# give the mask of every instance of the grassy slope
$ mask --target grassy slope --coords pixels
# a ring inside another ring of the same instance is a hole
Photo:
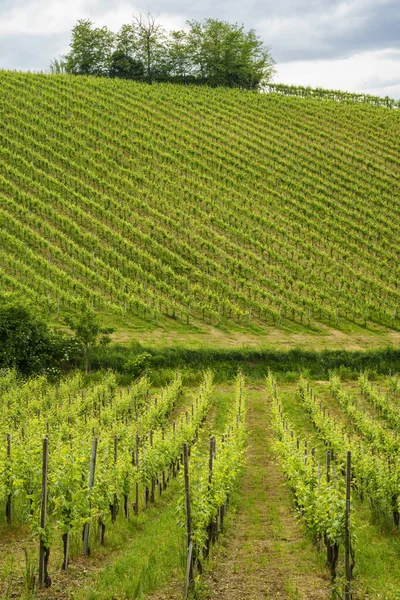
[[[2,91],[0,106],[3,117],[0,157],[0,202],[2,287],[36,297],[46,296],[51,319],[55,319],[58,297],[61,317],[83,298],[101,311],[104,321],[118,326],[118,340],[129,341],[132,337],[162,345],[178,343],[216,345],[331,347],[365,347],[399,342],[390,329],[400,326],[398,279],[399,225],[399,111],[349,104],[229,91],[158,85],[150,86],[90,78],[58,77],[0,72]]]

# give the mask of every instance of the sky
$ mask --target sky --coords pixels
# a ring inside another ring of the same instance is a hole
[[[72,28],[79,18],[90,18],[98,27],[106,25],[116,33],[122,24],[131,22],[133,13],[151,11],[167,29],[183,29],[188,19],[202,20],[210,17],[244,25],[246,29],[253,28],[264,42],[271,47],[271,53],[276,62],[277,74],[274,81],[288,84],[316,86],[400,98],[400,0],[274,0],[228,0],[192,2],[185,0],[134,0],[0,0],[0,68],[33,71],[47,70],[52,59],[68,52]]]

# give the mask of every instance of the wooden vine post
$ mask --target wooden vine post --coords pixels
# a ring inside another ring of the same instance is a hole
[[[117,495],[118,494],[114,493],[113,498],[113,502],[110,508],[111,509],[111,513],[112,523],[115,523],[116,521],[118,509],[118,500]],[[114,435],[114,455],[113,460],[114,468],[116,468],[118,455],[118,439],[117,435]]]
[[[331,478],[331,454],[330,450],[326,450],[326,480],[329,485]],[[327,561],[329,565],[330,566],[331,566],[332,560],[332,549],[330,541],[326,534],[325,535],[325,541],[327,549]]]
[[[40,525],[41,530],[39,552],[39,585],[43,586],[50,587],[51,581],[47,570],[50,552],[50,549],[44,538],[44,533],[46,529],[47,511],[47,492],[48,470],[48,439],[46,436],[43,440],[42,476],[42,489],[41,502]]]
[[[345,524],[345,573],[346,579],[344,600],[352,600],[351,586],[353,565],[351,563],[351,546],[350,523],[350,514],[351,502],[350,498],[351,484],[351,452],[347,451],[346,472],[346,501]]]
[[[63,547],[63,557],[62,570],[68,570],[69,558],[70,536],[70,530],[69,530],[62,535]]]
[[[210,486],[212,479],[213,468],[213,464],[215,449],[214,450],[215,443],[215,438],[213,435],[210,439],[209,454],[209,476],[208,480]]]
[[[12,498],[11,489],[10,492],[7,497],[6,506],[6,512],[7,524],[11,526],[12,520]],[[7,433],[7,465],[10,473],[11,475],[11,435]],[[11,484],[11,476],[10,479],[9,484]]]
[[[167,483],[165,475],[165,471],[163,469],[162,474],[162,490],[166,490],[167,486]],[[165,429],[163,425],[162,430],[162,439],[164,442],[165,436]],[[160,489],[160,496],[161,494],[161,487]]]
[[[150,498],[150,502],[153,503],[155,502],[155,486],[156,484],[154,476],[152,476],[151,479]],[[153,430],[150,430],[149,434],[150,442],[150,446],[152,449],[153,445]]]
[[[97,454],[97,437],[94,436],[92,444],[92,451],[90,467],[89,484],[89,507],[91,506],[90,499],[91,494],[94,484],[95,471]],[[85,523],[83,533],[83,555],[88,556],[90,551],[89,546],[90,525],[89,521]]]
[[[183,456],[184,476],[185,498],[186,526],[187,548],[187,565],[185,583],[184,598],[187,598],[188,592],[192,588],[194,579],[193,572],[193,552],[192,529],[190,502],[189,464],[188,457],[188,447],[186,443],[183,446]]]
[[[135,498],[134,513],[137,517],[139,510],[139,484],[138,480],[136,480],[135,489]],[[136,438],[135,457],[135,461],[137,472],[139,471],[139,436],[140,435],[136,434]]]

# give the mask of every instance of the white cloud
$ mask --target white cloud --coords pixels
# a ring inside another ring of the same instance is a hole
[[[345,59],[335,60],[331,59],[325,60],[296,61],[277,64],[278,74],[274,81],[281,83],[318,87],[386,96],[400,98],[400,53],[389,49],[381,51],[360,53]]]
[[[54,0],[31,0],[24,5],[17,4],[0,19],[0,35],[47,35],[62,34],[70,31],[80,17],[92,19],[96,27],[106,25],[113,31],[117,31],[122,24],[131,22],[133,13],[137,12],[137,7],[128,0],[114,0],[113,4],[104,9],[97,0]],[[178,29],[184,26],[186,17],[173,16],[166,14],[160,14],[160,22],[168,29]]]
[[[2,17],[0,24],[0,35],[26,34],[31,35],[44,35],[62,33],[72,28],[76,20],[76,15],[80,16],[84,15],[85,3],[83,0],[68,0],[68,2],[61,0],[53,0],[49,2],[45,0],[37,0],[27,3],[25,6],[17,5]]]

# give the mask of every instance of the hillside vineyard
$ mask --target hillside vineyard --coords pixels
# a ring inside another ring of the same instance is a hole
[[[231,90],[171,85],[150,85],[107,79],[0,72],[0,245],[0,288],[58,306],[60,310],[73,311],[82,300],[108,314],[138,315],[152,321],[165,314],[186,322],[203,319],[216,325],[223,320],[281,326],[287,320],[305,324],[322,322],[334,327],[348,321],[399,328],[400,232],[400,111],[364,105]]]

